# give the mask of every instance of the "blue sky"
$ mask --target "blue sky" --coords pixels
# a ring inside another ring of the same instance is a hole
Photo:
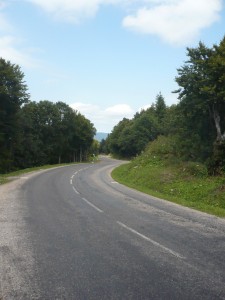
[[[62,101],[78,110],[93,122],[98,131],[109,132],[124,117],[131,118],[140,109],[151,105],[160,91],[164,97],[167,105],[177,103],[176,94],[170,93],[177,88],[174,80],[178,69],[186,59],[186,47],[196,47],[200,40],[209,46],[219,43],[225,33],[225,9],[223,0],[6,0],[0,0],[0,56],[21,66],[33,101],[48,100],[55,102]]]

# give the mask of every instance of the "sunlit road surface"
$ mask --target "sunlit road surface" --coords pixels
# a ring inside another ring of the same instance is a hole
[[[85,299],[124,299],[225,299],[225,220],[154,198],[125,187],[114,181],[110,176],[111,170],[122,162],[103,157],[99,163],[91,164],[79,164],[67,167],[63,167],[24,176],[0,188],[0,299]]]

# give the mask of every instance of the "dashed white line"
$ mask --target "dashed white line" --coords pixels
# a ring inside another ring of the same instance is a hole
[[[76,194],[80,195],[80,194],[74,187],[73,185],[73,189]]]
[[[72,186],[72,179],[70,179],[70,183]]]
[[[160,248],[174,256],[181,259],[185,259],[185,257],[174,251],[164,246],[148,237],[140,233],[133,229],[118,221],[117,220],[117,224],[131,232],[146,240],[156,246]]]
[[[103,213],[103,211],[93,204],[86,199],[84,198],[81,199],[84,201],[89,205],[94,208],[94,209],[100,213]]]

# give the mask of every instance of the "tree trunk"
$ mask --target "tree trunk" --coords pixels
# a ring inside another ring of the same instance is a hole
[[[213,116],[215,124],[217,135],[216,141],[220,143],[221,141],[221,143],[225,142],[225,131],[223,134],[222,132],[220,124],[220,117],[218,112],[216,108],[214,106],[213,111]]]
[[[80,147],[80,162],[82,162],[82,147]]]
[[[213,146],[213,154],[212,158],[210,162],[209,169],[210,173],[214,175],[222,174],[224,172],[225,168],[225,131],[223,134],[222,131],[220,122],[220,118],[218,110],[214,107],[213,108],[213,117],[215,124],[217,135],[216,139]]]

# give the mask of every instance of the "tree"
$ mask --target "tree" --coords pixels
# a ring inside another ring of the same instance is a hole
[[[109,144],[109,141],[108,136],[106,139],[102,139],[100,143],[99,152],[99,153],[104,154],[109,154],[110,152],[108,142]]]
[[[23,104],[27,103],[29,100],[29,95],[27,92],[27,86],[23,80],[24,79],[24,75],[18,65],[12,64],[0,57],[0,171],[5,172],[13,168],[13,163],[16,146],[18,142],[18,137],[17,133],[19,120],[18,119],[18,114]]]
[[[21,109],[19,115],[20,124],[19,125],[19,130],[18,134],[20,135],[20,141],[17,145],[14,164],[16,168],[21,169],[29,167],[41,165],[43,149],[43,142],[42,144],[40,129],[38,120],[39,116],[38,106],[36,102],[30,102],[24,105]]]
[[[155,112],[157,117],[160,122],[162,122],[162,121],[166,114],[166,107],[167,109],[164,98],[160,92],[156,97],[155,108]]]
[[[114,127],[111,134],[108,137],[106,141],[108,145],[109,151],[113,154],[117,156],[124,156],[123,149],[121,149],[121,142],[124,142],[122,141],[121,140],[121,135],[124,129],[128,127],[129,126],[131,121],[129,119],[125,118],[122,119],[124,120],[122,120],[115,126]],[[126,157],[126,154],[125,155]]]
[[[213,153],[210,161],[214,163],[214,168],[218,169],[224,166],[225,160],[225,107],[225,75],[224,71],[225,61],[225,37],[218,46],[215,45],[211,48],[206,47],[203,43],[200,42],[198,48],[187,48],[187,54],[189,58],[185,65],[178,70],[178,76],[175,78],[181,89],[178,90],[180,102],[180,108],[185,114],[186,119],[192,122],[192,128],[194,124],[200,129],[196,131],[200,138],[200,140],[204,139],[204,133],[206,133],[208,137],[207,139]],[[207,128],[207,134],[204,129],[204,128]]]
[[[157,138],[160,133],[160,129],[159,122],[157,119],[155,111],[155,106],[152,105],[151,107],[147,109],[135,114],[134,118],[131,121],[125,118],[116,125],[106,141],[109,146],[110,152],[115,155],[128,158],[133,157],[141,153],[145,148],[149,142]]]
[[[18,149],[17,156],[17,168],[47,164],[52,164],[82,160],[87,157],[88,151],[91,147],[95,131],[92,124],[83,116],[75,111],[68,105],[62,102],[53,103],[49,101],[45,100],[37,103],[35,102],[31,102],[23,106],[21,110],[21,145]]]
[[[57,152],[58,162],[61,163],[61,161],[71,161],[72,151],[72,146],[74,133],[78,130],[77,129],[75,125],[75,121],[77,113],[68,105],[62,102],[56,102],[56,107],[58,111],[58,117],[57,140]]]

